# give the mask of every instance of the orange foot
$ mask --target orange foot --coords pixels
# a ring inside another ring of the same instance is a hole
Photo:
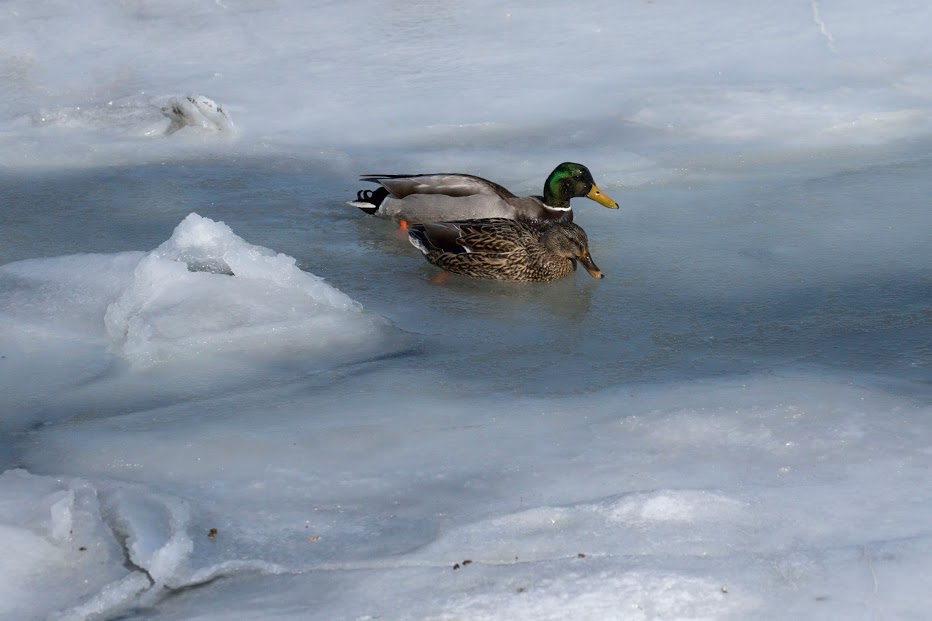
[[[404,220],[400,220],[398,228],[394,232],[394,236],[399,239],[406,240],[408,236],[409,226],[408,222]]]
[[[451,272],[443,271],[431,278],[430,282],[434,285],[443,285],[448,279]]]

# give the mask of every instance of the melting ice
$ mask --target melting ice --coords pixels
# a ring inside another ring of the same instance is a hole
[[[925,585],[932,550],[930,340],[930,83],[927,3],[805,2],[764,7],[680,2],[605,3],[453,3],[142,2],[86,5],[49,1],[5,3],[0,10],[0,197],[0,619],[679,619],[922,618],[932,603]],[[573,203],[606,279],[570,278],[537,286],[452,279],[445,284],[392,227],[345,206],[363,173],[462,171],[486,176],[521,194],[539,193],[546,172],[565,159],[586,163],[621,211]]]

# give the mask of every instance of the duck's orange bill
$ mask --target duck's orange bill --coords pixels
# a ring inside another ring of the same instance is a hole
[[[600,279],[604,278],[604,274],[600,270],[593,261],[588,253],[586,253],[578,258],[579,261],[590,275],[594,278]]]
[[[617,202],[612,199],[601,191],[596,184],[593,184],[591,189],[586,196],[590,199],[608,208],[615,209],[619,208]]]

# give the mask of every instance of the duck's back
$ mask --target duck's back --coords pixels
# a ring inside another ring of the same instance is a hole
[[[490,196],[495,196],[505,200],[515,198],[514,194],[502,186],[488,180],[472,175],[453,173],[438,173],[436,174],[401,175],[367,175],[361,178],[367,181],[377,182],[387,189],[392,196],[399,199],[414,195],[445,195],[451,197],[462,197],[479,195]]]
[[[502,186],[486,179],[472,175],[453,173],[407,175],[364,175],[360,179],[381,185],[376,192],[358,192],[358,200],[349,203],[373,215],[416,223],[426,223],[499,218],[522,221],[535,226],[553,222],[571,222],[574,216],[570,207],[559,208],[546,205],[542,196],[518,197]]]
[[[442,194],[412,194],[402,199],[395,198],[390,195],[383,200],[380,209],[382,215],[398,220],[405,220],[412,223],[426,223],[457,220],[469,220],[489,218],[512,218],[514,211],[508,202],[497,196],[483,194],[454,197]]]

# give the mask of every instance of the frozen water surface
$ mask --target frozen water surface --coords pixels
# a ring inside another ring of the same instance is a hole
[[[8,2],[0,10],[0,205],[0,619],[921,619],[932,604],[926,584],[932,549],[932,352],[930,47],[927,3],[803,2],[766,7],[675,2],[551,4],[226,2]],[[559,282],[533,285],[432,278],[437,273],[392,225],[347,207],[361,173],[462,171],[489,177],[519,193],[538,193],[547,172],[564,159],[586,163],[620,210],[573,201],[605,280],[579,273]]]

